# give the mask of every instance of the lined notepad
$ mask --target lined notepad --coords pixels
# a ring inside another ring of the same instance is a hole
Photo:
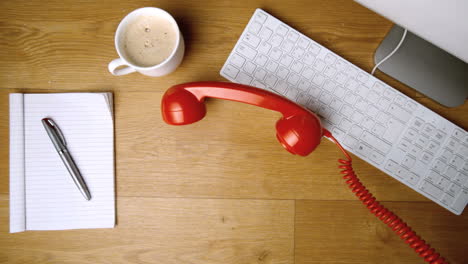
[[[19,232],[27,230],[55,230],[89,228],[112,228],[115,224],[114,159],[114,133],[112,93],[56,93],[54,94],[10,94],[10,232]],[[41,122],[43,117],[50,117],[57,123],[64,135],[68,148],[84,179],[93,198],[87,202],[76,186],[55,149]]]

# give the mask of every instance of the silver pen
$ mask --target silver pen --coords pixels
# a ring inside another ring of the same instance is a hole
[[[92,198],[89,190],[78,168],[72,158],[66,146],[66,142],[64,137],[58,126],[56,124],[51,118],[43,118],[42,121],[44,127],[54,146],[76,185],[82,194],[88,201]]]

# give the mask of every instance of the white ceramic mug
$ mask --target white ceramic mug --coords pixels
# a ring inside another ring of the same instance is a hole
[[[137,9],[128,14],[120,23],[115,34],[115,45],[119,58],[115,59],[109,63],[108,68],[109,72],[116,76],[123,75],[135,72],[139,72],[144,75],[156,77],[166,75],[174,71],[181,63],[184,53],[184,49],[185,49],[183,37],[175,20],[169,13],[159,8],[151,7],[146,7]],[[142,67],[130,62],[125,58],[125,54],[122,50],[121,44],[121,40],[128,24],[138,17],[148,15],[161,17],[168,20],[175,25],[177,38],[175,46],[171,54],[161,63],[148,67]]]

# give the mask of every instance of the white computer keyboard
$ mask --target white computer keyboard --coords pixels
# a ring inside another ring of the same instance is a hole
[[[320,115],[324,125],[349,151],[452,212],[456,214],[461,214],[468,202],[468,133],[464,130],[384,83],[260,9],[257,9],[248,24],[220,72],[228,80],[276,92],[290,99]]]

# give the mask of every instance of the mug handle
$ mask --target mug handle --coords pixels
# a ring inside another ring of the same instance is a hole
[[[121,58],[118,58],[111,61],[108,66],[108,69],[110,73],[116,76],[124,75],[135,72],[136,70],[133,68],[127,65]],[[127,66],[125,67],[120,69],[116,69],[121,66]]]

